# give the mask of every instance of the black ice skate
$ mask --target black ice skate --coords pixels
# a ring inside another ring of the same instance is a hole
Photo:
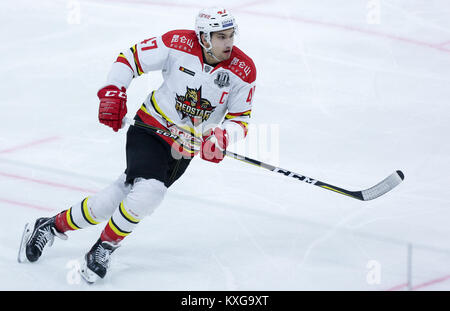
[[[36,220],[33,230],[31,224],[27,223],[23,233],[19,250],[18,258],[18,262],[21,263],[28,259],[28,261],[33,262],[37,261],[42,254],[43,250],[47,244],[50,246],[53,244],[54,238],[56,236],[64,240],[67,240],[67,235],[58,231],[55,225],[55,217],[50,218],[39,218]]]
[[[99,278],[97,277],[104,278],[105,275],[110,264],[110,256],[120,245],[110,242],[99,239],[85,256],[85,261],[81,268],[80,273],[87,282],[91,284],[95,282]]]

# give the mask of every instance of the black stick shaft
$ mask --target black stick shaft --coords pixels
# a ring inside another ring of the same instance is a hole
[[[230,151],[225,151],[225,155],[243,162],[250,164],[296,179],[300,181],[332,191],[336,193],[364,201],[373,199],[384,194],[400,183],[404,177],[402,171],[397,171],[375,186],[366,190],[360,191],[350,191],[297,173],[278,167],[244,156],[235,153]],[[124,118],[124,122],[137,127],[149,130],[158,134],[166,136],[176,140],[180,137],[167,130],[158,128],[136,120],[131,120],[127,118]]]

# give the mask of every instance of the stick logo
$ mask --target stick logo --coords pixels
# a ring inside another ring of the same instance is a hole
[[[291,171],[280,169],[276,169],[275,172],[280,173],[286,176],[295,178],[301,181],[314,185],[317,181],[308,177],[294,173],[291,172]]]

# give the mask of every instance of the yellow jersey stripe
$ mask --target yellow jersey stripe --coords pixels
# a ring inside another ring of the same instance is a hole
[[[172,138],[171,138],[175,149],[179,149],[180,147],[187,152],[191,154],[194,154],[196,151],[194,149],[186,148],[184,144],[181,144],[177,141]],[[141,110],[150,116],[154,117],[147,111],[147,110],[145,106],[146,105],[142,105],[140,109]],[[194,142],[193,144],[196,146],[200,147],[201,145],[201,143]],[[181,151],[180,149],[179,151]]]
[[[159,114],[167,121],[173,124],[175,124],[175,122],[174,122],[166,115],[164,113],[157,103],[154,96],[154,92],[152,93],[151,102],[153,107],[156,111]],[[200,133],[196,132],[194,128],[188,126],[184,126],[176,125],[176,127],[188,132],[192,135],[196,137],[202,137],[202,133]]]
[[[136,68],[139,76],[143,74],[144,73],[140,64],[139,59],[137,53],[137,45],[133,45],[135,46],[131,47],[131,50],[133,54],[135,65]]]
[[[226,119],[232,119],[237,117],[250,116],[251,114],[251,110],[241,113],[227,113],[225,116]]]

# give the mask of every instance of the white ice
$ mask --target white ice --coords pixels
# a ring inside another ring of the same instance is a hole
[[[117,251],[107,277],[93,286],[81,282],[73,271],[85,253],[97,239],[104,225],[70,233],[69,241],[56,240],[37,263],[16,263],[17,250],[24,224],[39,217],[53,215],[106,186],[125,169],[125,129],[117,133],[97,122],[98,101],[96,94],[119,52],[142,40],[175,29],[193,29],[194,17],[204,2],[173,0],[169,2],[144,0],[86,1],[15,0],[2,2],[0,12],[0,109],[0,290],[371,290],[406,289],[408,244],[412,245],[412,288],[418,290],[450,290],[450,146],[449,142],[450,124],[450,3],[445,0],[357,0],[249,1],[228,0],[226,5],[234,12],[240,27],[237,45],[253,58],[259,71],[249,140],[260,144],[244,150],[247,155],[350,190],[358,190],[370,187],[397,169],[405,172],[405,181],[391,192],[373,201],[362,202],[231,159],[226,159],[218,165],[195,159],[184,176],[171,187],[163,203],[154,214],[144,220]],[[162,76],[157,72],[136,79],[128,91],[128,116],[132,117],[149,91],[159,86]],[[262,144],[266,129],[274,130],[270,148]]]

